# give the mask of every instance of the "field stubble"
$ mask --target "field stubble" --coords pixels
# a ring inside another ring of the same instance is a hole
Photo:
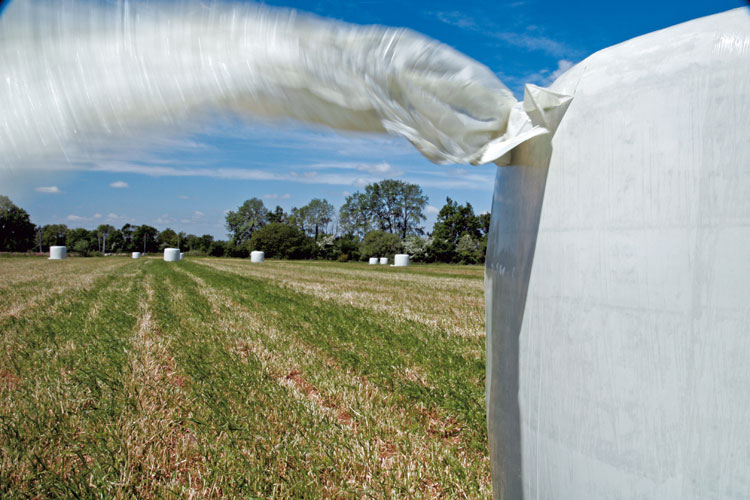
[[[484,400],[483,284],[481,267],[415,266],[408,269],[378,268],[347,264],[266,261],[262,266],[229,259],[189,259],[179,263],[119,258],[71,259],[62,263],[20,258],[0,260],[0,324],[3,347],[0,351],[0,496],[4,498],[49,497],[180,498],[487,498],[490,487]]]

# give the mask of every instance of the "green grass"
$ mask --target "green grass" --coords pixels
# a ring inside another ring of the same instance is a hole
[[[483,273],[480,267],[418,266],[403,269],[317,262],[267,262],[261,266],[229,259],[190,259],[177,263],[109,257],[50,262],[39,259],[7,259],[0,262],[0,329],[0,497],[141,498],[487,498],[490,486],[484,401]]]

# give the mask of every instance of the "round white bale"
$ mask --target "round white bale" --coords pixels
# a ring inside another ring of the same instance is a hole
[[[132,252],[131,255],[132,259],[140,259],[141,257],[141,252]]]
[[[66,259],[67,255],[67,251],[66,246],[50,246],[50,253],[49,260],[59,260]]]
[[[251,254],[251,263],[263,263],[264,261],[264,252],[262,251],[252,251]]]
[[[605,49],[589,57],[554,83],[550,90],[574,96],[550,144],[541,138],[514,149],[509,167],[497,168],[486,268],[488,417],[494,498],[618,499],[633,498],[685,499],[750,498],[750,368],[750,334],[750,141],[747,136],[750,113],[750,14],[743,8],[682,24]]]
[[[410,258],[408,254],[396,254],[394,258],[394,266],[399,267],[404,267],[408,266],[410,262]]]
[[[180,252],[178,248],[165,248],[164,251],[164,261],[171,262],[175,262],[179,260],[180,260]]]
[[[368,263],[370,265],[376,265],[379,263],[379,259],[376,257],[370,257]]]
[[[381,257],[379,260],[379,264],[382,265],[387,265],[388,263],[388,258],[386,257]]]

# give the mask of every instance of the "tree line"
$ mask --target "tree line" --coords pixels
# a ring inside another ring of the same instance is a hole
[[[70,251],[86,256],[137,251],[144,252],[159,252],[168,247],[177,247],[190,254],[246,258],[252,250],[263,250],[268,258],[296,259],[365,260],[371,257],[392,256],[397,253],[408,253],[414,262],[477,263],[484,262],[490,219],[489,214],[476,214],[468,202],[462,205],[448,198],[439,212],[431,233],[427,234],[422,224],[427,219],[424,213],[428,200],[418,185],[389,179],[368,185],[362,190],[349,195],[338,211],[325,199],[314,199],[302,207],[294,207],[288,213],[279,205],[270,211],[259,198],[248,199],[236,209],[228,212],[225,219],[229,240],[218,240],[207,234],[200,236],[175,231],[170,228],[160,231],[151,226],[126,224],[119,229],[104,223],[95,229],[69,228],[65,224],[34,225],[26,211],[16,206],[6,196],[0,196],[0,251],[28,252],[47,252],[52,245],[66,245]]]

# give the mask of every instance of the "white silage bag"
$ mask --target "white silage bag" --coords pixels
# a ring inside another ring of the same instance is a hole
[[[408,254],[396,254],[394,258],[394,266],[397,267],[404,267],[408,266],[410,262],[410,258]]]
[[[164,251],[164,261],[171,262],[175,262],[180,260],[180,253],[179,249],[175,248],[165,248]]]
[[[262,251],[252,251],[251,254],[250,259],[251,257],[251,263],[263,263],[264,261],[264,252]]]
[[[132,252],[131,254],[131,258],[134,259],[140,259],[141,257],[141,252]]]
[[[50,246],[50,253],[49,260],[61,260],[67,258],[67,250],[66,246]]]

